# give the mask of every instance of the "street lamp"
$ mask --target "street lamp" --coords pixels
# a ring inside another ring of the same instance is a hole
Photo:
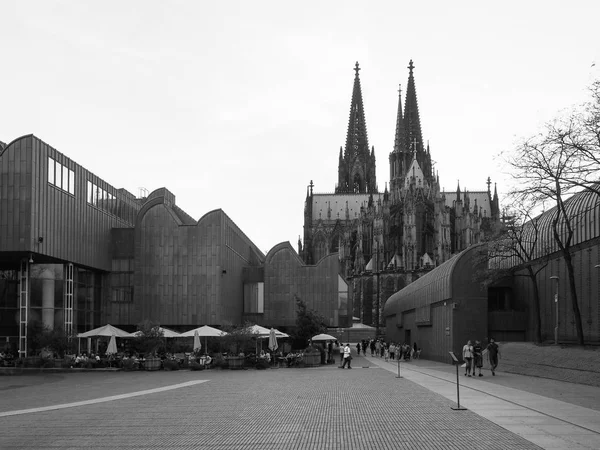
[[[559,296],[559,277],[557,276],[551,276],[550,279],[552,280],[556,280],[556,292],[555,296],[556,322],[554,331],[555,345],[558,345],[558,338],[559,316],[558,304]]]

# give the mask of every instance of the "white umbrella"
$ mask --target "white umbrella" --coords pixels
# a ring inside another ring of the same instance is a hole
[[[82,333],[78,334],[78,338],[84,338],[100,336],[105,336],[109,337],[113,335],[117,337],[134,337],[132,334],[111,325],[107,323],[107,325]]]
[[[205,337],[205,354],[208,350],[207,343],[207,337],[221,337],[229,334],[225,332],[207,325],[203,326],[180,334],[179,337],[188,337],[195,336],[197,332],[199,337]]]
[[[330,340],[335,341],[339,339],[327,334],[320,334],[318,335],[314,336],[310,339],[313,341],[326,341]]]
[[[258,337],[265,338],[269,337],[271,330],[268,329],[259,325],[254,325],[250,327],[249,326],[250,333],[258,335]],[[276,329],[274,329],[276,337],[279,338],[287,338],[290,336],[289,335],[280,331]]]
[[[194,352],[198,351],[198,353],[201,349],[201,345],[199,335],[197,330],[196,329],[194,336],[194,343],[193,348]]]
[[[271,328],[269,336],[269,342],[268,346],[271,351],[274,352],[277,350],[278,346],[276,334],[276,330],[273,328]]]
[[[172,338],[181,337],[182,335],[174,331],[167,328],[161,327],[159,327],[159,330],[162,331],[164,339],[165,338]],[[140,330],[133,333],[133,337],[138,337],[143,335],[143,332]]]
[[[225,332],[207,325],[203,326],[180,334],[179,337],[190,337],[194,336],[197,331],[198,335],[202,337],[221,337],[229,334]]]
[[[106,355],[116,354],[118,352],[116,344],[116,340],[115,335],[112,335],[109,342],[106,352]]]

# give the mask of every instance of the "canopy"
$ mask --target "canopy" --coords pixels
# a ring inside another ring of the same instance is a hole
[[[194,336],[197,330],[198,335],[202,337],[221,337],[229,334],[225,332],[207,325],[182,333],[177,337],[190,337]]]
[[[318,335],[314,336],[310,339],[313,341],[326,341],[330,340],[335,341],[339,339],[327,334],[320,334]]]
[[[181,337],[182,335],[174,331],[167,328],[159,327],[159,330],[163,332],[163,337],[168,338],[172,338]],[[135,337],[143,336],[143,332],[141,330],[131,334]]]
[[[250,327],[249,328],[250,332],[257,335],[262,338],[268,338],[271,332],[271,330],[266,328],[259,325],[254,325]],[[278,331],[280,330],[274,329],[276,338],[288,338],[289,336],[288,334]]]
[[[105,336],[109,337],[115,335],[113,336],[124,338],[135,337],[132,334],[131,334],[109,324],[77,335],[78,338],[85,338],[101,336]]]

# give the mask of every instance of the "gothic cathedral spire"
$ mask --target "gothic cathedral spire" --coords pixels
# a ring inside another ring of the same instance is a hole
[[[416,91],[413,73],[414,65],[411,59],[409,65],[409,76],[406,95],[404,115],[404,119],[406,124],[406,130],[405,134],[406,144],[406,148],[418,152],[422,151],[423,147],[423,142]]]
[[[360,69],[357,61],[354,69],[355,74],[346,142],[343,158],[340,158],[338,172],[338,184],[336,188],[336,193],[350,192],[355,193],[367,193],[377,192],[374,152],[369,147],[359,73]]]

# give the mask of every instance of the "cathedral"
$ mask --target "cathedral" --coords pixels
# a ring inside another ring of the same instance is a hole
[[[478,242],[499,222],[499,202],[496,187],[491,194],[491,180],[487,178],[487,190],[477,191],[461,190],[459,184],[454,192],[441,190],[438,174],[434,172],[429,143],[423,141],[414,75],[415,67],[411,59],[408,67],[409,75],[403,108],[401,89],[399,94],[394,146],[389,156],[390,179],[381,193],[376,180],[376,160],[374,147],[369,146],[358,64],[356,62],[348,128],[345,147],[339,149],[338,181],[332,193],[316,193],[312,180],[308,186],[304,212],[304,237],[298,244],[298,251],[305,263],[315,264],[326,255],[337,252],[341,263],[342,274],[349,282],[354,300],[354,316],[379,329],[382,308],[388,297],[457,253]]]

